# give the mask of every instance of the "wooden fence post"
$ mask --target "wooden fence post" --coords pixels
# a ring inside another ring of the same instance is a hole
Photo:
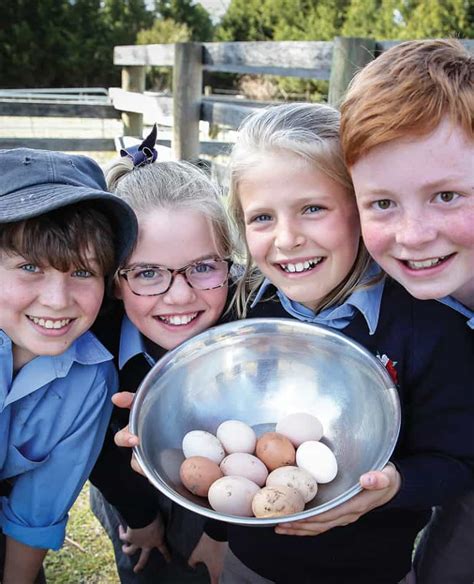
[[[172,147],[174,157],[179,160],[191,160],[199,158],[200,147],[199,142],[199,126],[203,76],[202,53],[202,45],[198,43],[189,42],[175,44],[175,58],[173,72],[173,136]]]
[[[375,54],[376,41],[372,39],[362,38],[335,37],[334,41],[332,63],[330,77],[328,102],[333,106],[337,107],[342,99],[349,84],[355,73],[364,66],[375,58]]]
[[[145,89],[145,66],[128,66],[122,68],[122,89],[125,91],[144,93]],[[122,112],[123,132],[124,136],[133,136],[141,139],[143,131],[143,114],[127,112]]]

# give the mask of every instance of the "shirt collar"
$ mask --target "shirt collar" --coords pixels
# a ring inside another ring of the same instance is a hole
[[[126,315],[123,318],[121,328],[119,354],[119,369],[122,370],[126,363],[136,355],[143,354],[151,366],[157,361],[151,356],[147,352],[143,336],[137,328]]]
[[[1,378],[7,382],[6,387],[10,388],[8,398],[4,406],[29,394],[58,378],[62,378],[67,376],[74,362],[84,365],[93,365],[112,360],[112,356],[91,332],[86,332],[77,339],[61,355],[39,355],[24,365],[18,372],[12,384],[13,366],[13,346],[11,340],[5,332],[0,330],[0,356],[7,356],[0,361],[2,371]]]
[[[369,334],[373,335],[377,327],[385,279],[383,278],[378,282],[368,287],[355,290],[346,300],[343,304],[328,308],[316,314],[310,309],[297,302],[291,300],[278,289],[277,294],[284,309],[292,316],[303,321],[329,326],[340,330],[346,327],[354,317],[357,311],[362,314],[368,326]],[[367,282],[382,272],[377,264],[372,263],[367,270],[362,282]],[[265,280],[257,293],[251,307],[255,306],[262,298],[271,283],[267,278]]]
[[[474,330],[474,310],[467,307],[457,300],[450,296],[448,296],[437,300],[441,303],[444,304],[460,313],[467,318],[467,326]]]

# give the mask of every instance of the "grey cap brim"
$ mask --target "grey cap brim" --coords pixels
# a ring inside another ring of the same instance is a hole
[[[0,223],[7,223],[16,222],[32,218],[69,205],[86,201],[96,201],[104,210],[108,217],[112,219],[115,239],[117,262],[119,266],[131,253],[136,241],[138,230],[137,218],[130,206],[116,195],[103,191],[73,185],[48,183],[13,192],[0,197]]]

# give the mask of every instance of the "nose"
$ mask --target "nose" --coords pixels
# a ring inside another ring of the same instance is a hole
[[[434,240],[437,235],[437,229],[435,223],[431,220],[425,221],[421,215],[412,213],[410,214],[405,214],[404,218],[398,224],[395,236],[398,244],[408,248],[415,248],[420,247]]]
[[[182,274],[176,274],[170,288],[163,296],[163,301],[169,305],[185,305],[194,301],[196,297],[195,291],[188,283],[184,275]]]
[[[304,243],[305,238],[294,222],[285,219],[278,221],[275,227],[274,238],[275,246],[281,250],[290,250],[296,248]]]
[[[68,307],[70,300],[70,274],[58,272],[57,274],[51,274],[42,285],[40,296],[42,304],[57,311]]]

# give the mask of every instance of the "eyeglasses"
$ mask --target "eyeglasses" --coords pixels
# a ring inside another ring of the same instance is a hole
[[[154,296],[164,294],[170,289],[177,274],[182,274],[185,278],[189,286],[194,289],[207,290],[218,288],[224,286],[227,282],[229,270],[229,260],[223,259],[207,259],[200,261],[191,263],[179,269],[171,270],[167,268],[155,265],[149,265],[123,269],[119,270],[118,275],[126,280],[133,294],[140,296]]]

